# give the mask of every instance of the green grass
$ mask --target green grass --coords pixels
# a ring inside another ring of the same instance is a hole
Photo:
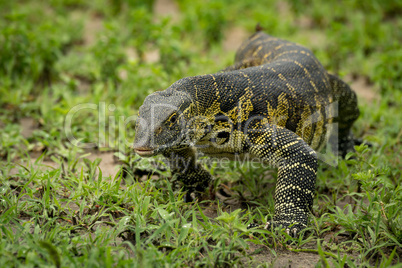
[[[136,1],[102,0],[93,1],[67,0],[26,1],[1,1],[0,13],[0,267],[115,267],[204,266],[208,267],[249,266],[287,266],[298,263],[299,256],[311,260],[306,266],[330,267],[400,267],[402,236],[401,142],[402,130],[402,51],[401,47],[402,7],[399,1],[329,1],[244,1],[235,4],[227,0],[192,1],[178,0],[175,4],[180,15],[159,17],[152,12],[155,1]],[[236,28],[252,33],[257,21],[269,34],[300,43],[310,48],[328,70],[341,76],[362,77],[369,82],[367,92],[375,95],[371,100],[365,98],[365,91],[359,94],[360,117],[353,129],[354,133],[373,144],[371,148],[360,146],[336,167],[321,164],[318,175],[314,208],[309,227],[295,240],[281,230],[247,230],[246,226],[252,222],[262,224],[273,216],[273,196],[276,171],[262,167],[237,166],[232,162],[225,168],[214,163],[205,165],[215,175],[214,190],[224,189],[232,193],[232,198],[224,201],[212,200],[199,203],[185,203],[180,188],[160,158],[149,161],[134,155],[129,146],[133,142],[135,118],[144,98],[154,91],[164,89],[182,77],[215,72],[233,63],[234,52],[223,48],[225,37],[231,29]],[[76,147],[66,132],[66,118],[71,118],[71,131],[76,143],[96,143],[92,149]],[[108,177],[104,163],[112,153],[119,171]],[[20,122],[29,117],[34,125],[26,135],[27,126]],[[70,117],[76,107],[85,108]],[[157,54],[154,60],[148,60],[152,51]]]

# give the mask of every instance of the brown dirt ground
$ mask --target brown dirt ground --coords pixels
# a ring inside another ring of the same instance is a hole
[[[83,33],[84,39],[84,45],[88,46],[92,46],[96,43],[97,37],[98,34],[101,33],[104,28],[103,23],[103,21],[101,17],[96,15],[97,14],[91,14],[88,16],[90,16],[88,20],[86,20]]]
[[[226,31],[224,35],[225,37],[222,44],[223,44],[224,51],[233,52],[231,51],[236,51],[241,43],[242,42],[247,39],[250,34],[244,29],[240,27],[232,27]]]
[[[381,99],[379,94],[374,88],[372,84],[370,84],[367,78],[363,76],[352,77],[351,75],[346,75],[344,79],[356,93],[359,99],[364,99],[364,100],[369,103],[373,103],[376,99],[377,100]]]
[[[170,16],[173,20],[178,19],[176,18],[180,16],[180,13],[179,8],[176,2],[171,0],[156,0],[153,6],[153,11],[156,17],[166,16]]]
[[[32,136],[34,130],[38,128],[38,123],[32,118],[26,117],[24,117],[20,119],[19,124],[20,124],[22,129],[21,132],[21,133],[24,138],[28,138]]]
[[[107,177],[111,176],[111,178],[114,178],[119,171],[120,169],[120,165],[113,152],[92,152],[90,153],[92,154],[87,157],[90,161],[94,161],[95,159],[99,158],[102,160],[98,167],[101,169],[103,177]]]

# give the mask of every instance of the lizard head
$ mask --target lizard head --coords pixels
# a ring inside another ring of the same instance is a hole
[[[156,92],[148,96],[139,110],[139,115],[136,124],[136,131],[134,145],[135,152],[141,156],[145,157],[163,153],[172,149],[176,149],[188,146],[185,140],[185,132],[187,123],[192,116],[193,108],[194,105],[189,94],[183,91],[177,90],[179,85],[174,84],[164,91]]]

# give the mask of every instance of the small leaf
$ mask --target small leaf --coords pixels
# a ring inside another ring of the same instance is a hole
[[[170,214],[165,210],[161,208],[157,208],[157,210],[162,218],[165,220],[169,220],[174,213],[170,213]]]
[[[180,245],[184,240],[187,236],[189,232],[191,225],[190,223],[186,224],[185,224],[181,227],[179,236],[178,241],[178,245]]]

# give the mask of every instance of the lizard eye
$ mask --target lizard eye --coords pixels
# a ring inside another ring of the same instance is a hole
[[[170,118],[170,122],[173,123],[175,123],[177,119],[177,115],[175,114],[173,114]]]

